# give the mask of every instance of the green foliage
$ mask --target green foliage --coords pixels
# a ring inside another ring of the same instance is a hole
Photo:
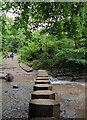
[[[2,52],[0,52],[0,64],[2,61]]]
[[[39,27],[43,27],[43,24],[41,23],[46,23],[46,26],[44,30],[43,29],[44,34],[45,32],[49,32],[50,34],[57,35],[58,39],[60,39],[65,35],[70,38],[72,38],[76,40],[78,38],[85,38],[86,36],[86,30],[84,29],[87,29],[86,26],[86,2],[52,2],[18,2],[14,2],[10,3],[8,2],[3,6],[2,4],[2,9],[6,9],[7,12],[11,7],[13,9],[14,13],[15,13],[19,16],[15,18],[15,27],[18,28],[23,28],[25,30],[24,34],[26,35],[26,39],[29,39],[31,37],[31,33],[32,29],[35,30]],[[29,24],[30,28],[28,28],[28,26]],[[21,10],[21,15],[20,13]],[[62,34],[63,32],[63,36]],[[67,36],[66,34],[67,32]]]
[[[2,39],[2,44],[5,49],[6,47],[10,50],[19,51],[21,60],[29,62],[29,65],[33,66],[42,67],[53,67],[59,65],[67,66],[67,65],[72,67],[77,64],[82,66],[87,65],[87,32],[86,21],[87,23],[86,16],[86,8],[87,6],[85,2],[32,2],[6,2],[2,3],[2,10],[6,12],[12,9],[17,16],[14,21],[12,19],[8,18],[4,15],[2,18],[2,29],[3,27],[2,34],[3,32]]]
[[[27,46],[22,48],[21,55],[21,59],[25,60],[26,61],[30,61],[30,65],[33,67],[37,66],[40,67],[52,67],[58,65],[72,63],[72,67],[74,64],[85,65],[87,64],[87,61],[85,57],[85,54],[87,54],[87,49],[84,47],[80,47],[82,48],[75,49],[75,41],[71,39],[67,38],[61,39],[63,40],[58,40],[56,36],[50,35],[46,36],[46,34],[42,35],[39,36],[39,32],[38,32],[31,38],[33,38],[33,42],[28,43],[28,48]]]
[[[18,30],[13,27],[14,22],[12,18],[7,18],[9,17],[4,16],[4,18],[2,18],[2,30],[3,28],[2,35],[2,39],[1,37],[2,41],[2,44],[1,49],[3,46],[3,50],[4,48],[7,49],[9,50],[7,51],[12,51],[17,52],[23,45],[24,40],[25,42],[25,35],[24,37],[22,30],[23,32],[23,30],[19,28]]]
[[[85,54],[87,54],[87,50],[84,49],[84,48],[81,48],[77,49],[68,49],[58,50],[58,53],[56,55],[57,64],[59,62],[64,62],[62,61],[69,62],[70,62],[70,61],[74,63],[83,64],[83,65],[87,64],[87,60],[85,58]],[[57,60],[57,58],[58,58],[58,59]]]

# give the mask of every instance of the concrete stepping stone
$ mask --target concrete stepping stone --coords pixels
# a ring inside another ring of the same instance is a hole
[[[33,89],[34,91],[39,90],[52,90],[52,85],[48,84],[37,84],[33,86]]]
[[[35,80],[35,84],[50,84],[50,80]]]
[[[38,74],[48,74],[46,70],[38,70]]]
[[[29,119],[31,119],[37,117],[51,117],[60,118],[60,105],[59,101],[57,101],[50,99],[32,99],[31,101],[30,99],[29,106]]]
[[[38,91],[33,91],[31,94],[31,99],[55,99],[55,93],[53,91],[49,90],[36,90]]]
[[[46,71],[42,70],[43,71],[38,71],[38,74],[47,74],[48,76],[48,73]]]
[[[47,74],[47,71],[42,69],[39,69],[38,72],[46,72]]]
[[[36,80],[49,80],[49,77],[37,77]]]
[[[20,63],[19,66],[24,70],[27,72],[29,72],[33,71],[33,69],[27,65],[23,63]]]
[[[38,72],[37,76],[42,77],[48,77],[48,74],[46,70],[38,70]]]
[[[59,120],[57,118],[53,117],[40,117],[42,118],[38,117],[37,118],[33,118],[29,120]]]
[[[40,73],[36,76],[39,77],[48,77],[48,74],[40,74]]]

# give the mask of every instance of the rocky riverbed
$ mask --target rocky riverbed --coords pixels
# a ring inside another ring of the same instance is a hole
[[[3,74],[11,73],[14,77],[13,81],[11,82],[7,82],[3,79],[0,79],[0,85],[2,88],[2,94],[0,94],[0,103],[2,103],[2,116],[3,120],[9,119],[8,120],[12,119],[15,120],[19,119],[23,120],[28,119],[29,105],[29,101],[31,98],[31,92],[33,88],[34,83],[34,79],[35,79],[37,74],[37,70],[32,70],[34,71],[28,72],[24,71],[19,65],[17,61],[17,57],[15,57],[13,61],[10,58],[5,60],[2,65],[3,65],[3,69],[0,69],[1,70],[0,72]],[[49,75],[53,89],[56,95],[56,100],[60,100],[60,111],[62,120],[64,118],[68,119],[69,118],[81,118],[81,119],[85,118],[85,83],[83,82],[67,82],[63,83],[61,79],[59,84],[59,79],[51,76]],[[16,85],[19,87],[17,88],[13,88],[14,85]]]

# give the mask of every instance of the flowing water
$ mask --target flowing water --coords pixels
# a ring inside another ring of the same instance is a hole
[[[74,82],[66,80],[60,80],[57,78],[55,78],[51,76],[49,77],[50,79],[51,84],[68,84],[68,83],[73,85],[74,84],[78,84],[85,85],[87,83],[83,82],[75,82],[74,80]]]
[[[85,103],[86,105],[85,100],[85,87],[86,83],[84,82],[75,82],[62,80],[58,80],[58,79],[51,76],[50,75],[50,80],[53,87],[53,92],[54,90],[56,97],[55,95],[56,100],[59,100],[60,101],[61,117],[66,119],[69,118],[81,118],[83,120],[84,117],[85,119]]]

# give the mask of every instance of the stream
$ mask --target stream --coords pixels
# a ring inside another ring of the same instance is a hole
[[[53,87],[53,91],[55,92],[55,99],[60,101],[60,108],[61,112],[60,114],[61,118],[67,119],[68,118],[81,118],[81,120],[83,120],[84,117],[85,119],[85,87],[86,83],[84,82],[74,82],[76,81],[72,82],[73,81],[60,80],[51,76],[49,76],[50,80],[51,83]]]
[[[51,84],[68,84],[66,83],[73,84],[78,84],[85,85],[85,82],[77,82],[73,81],[75,82],[66,80],[60,80],[57,78],[55,78],[51,76],[49,76]]]

